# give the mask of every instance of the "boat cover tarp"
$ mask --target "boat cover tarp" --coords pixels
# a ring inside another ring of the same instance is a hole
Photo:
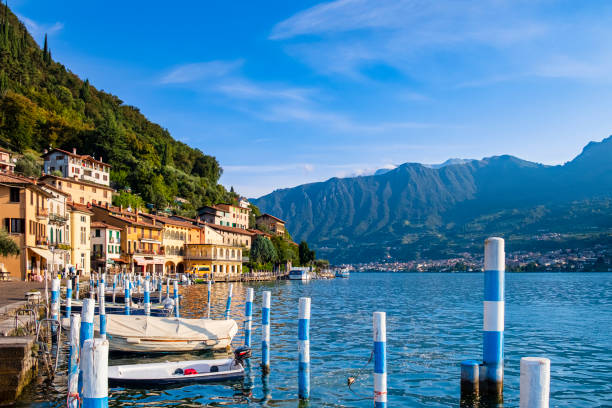
[[[162,317],[135,315],[125,315],[107,314],[107,334],[112,336],[143,339],[147,338],[154,339],[173,339],[186,341],[191,340],[201,341],[208,339],[213,340],[232,339],[237,332],[237,323],[233,320],[191,319],[171,317]],[[96,319],[96,330],[98,327],[98,319]]]

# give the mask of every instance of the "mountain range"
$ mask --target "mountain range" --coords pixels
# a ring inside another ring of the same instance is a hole
[[[277,190],[253,201],[262,211],[269,212],[287,220],[287,227],[296,241],[307,240],[318,252],[318,256],[326,257],[335,262],[357,262],[387,259],[399,260],[432,259],[482,251],[482,242],[487,236],[498,235],[506,238],[508,250],[536,250],[581,247],[612,243],[612,136],[601,141],[589,143],[577,157],[562,165],[550,166],[527,161],[508,155],[497,156],[476,160],[452,159],[440,165],[425,165],[417,163],[405,163],[393,169],[368,176],[330,179],[326,181]]]

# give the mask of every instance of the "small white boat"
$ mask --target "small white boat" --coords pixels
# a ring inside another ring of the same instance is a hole
[[[168,352],[186,352],[223,349],[229,347],[238,330],[237,323],[233,320],[192,319],[169,317],[162,317],[138,315],[119,315],[107,314],[107,335],[110,350],[115,351],[151,353]],[[99,319],[97,315],[94,321],[94,331],[99,332]]]
[[[245,375],[244,366],[244,359],[249,358],[251,354],[251,348],[242,347],[234,351],[234,358],[155,363],[127,365],[108,366],[108,380],[110,385],[126,386],[151,387],[161,386],[179,383],[208,382],[215,382],[242,379]]]
[[[310,276],[309,269],[308,267],[295,267],[293,268],[292,268],[289,274],[289,279],[292,280],[297,280],[306,281],[310,280]]]
[[[350,273],[349,268],[348,268],[344,267],[346,268],[337,269],[335,273],[335,276],[341,278],[348,278],[350,277]]]

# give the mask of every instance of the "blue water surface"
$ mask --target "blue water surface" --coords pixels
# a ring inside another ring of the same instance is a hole
[[[390,407],[444,407],[459,406],[459,362],[465,359],[482,359],[483,273],[353,273],[349,279],[318,280],[309,282],[285,281],[270,283],[235,284],[231,316],[242,324],[246,287],[255,287],[254,324],[254,356],[251,360],[249,374],[244,382],[159,389],[134,389],[112,388],[109,393],[110,406],[150,407],[245,406],[295,407],[309,404],[299,404],[297,397],[297,310],[299,296],[312,297],[311,344],[311,407],[371,407],[373,390],[373,362],[367,363],[372,349],[372,312],[387,311],[388,397]],[[506,275],[505,383],[503,407],[517,407],[519,397],[519,363],[522,356],[541,356],[551,359],[551,407],[589,407],[612,406],[612,273],[519,273]],[[66,378],[62,373],[51,385],[39,384],[29,386],[17,406],[65,406]],[[271,332],[271,374],[263,378],[259,367],[261,352],[261,293],[264,289],[272,291]],[[185,317],[201,317],[206,315],[206,284],[182,288],[185,298],[181,310]],[[213,318],[223,318],[228,284],[216,283],[213,292]],[[146,361],[128,356],[111,356],[110,365]],[[145,359],[149,361],[207,357],[200,356],[166,356]],[[346,382],[349,375],[358,378],[349,390]],[[243,339],[241,330],[234,343],[239,346]]]

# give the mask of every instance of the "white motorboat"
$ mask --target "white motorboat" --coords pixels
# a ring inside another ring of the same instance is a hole
[[[251,348],[243,347],[235,350],[233,358],[154,363],[110,366],[108,368],[108,379],[110,385],[148,387],[162,386],[179,383],[208,382],[215,382],[242,379],[245,375],[244,366],[244,359],[251,357]]]
[[[289,279],[292,280],[297,280],[306,281],[310,280],[310,276],[309,269],[311,268],[305,267],[295,267],[290,270],[289,275]]]
[[[167,352],[186,352],[223,349],[229,347],[238,330],[237,323],[233,320],[191,319],[171,317],[162,317],[138,315],[121,315],[107,314],[107,335],[110,350],[115,351],[150,353]],[[99,332],[99,320],[97,315],[94,324],[95,331]]]

